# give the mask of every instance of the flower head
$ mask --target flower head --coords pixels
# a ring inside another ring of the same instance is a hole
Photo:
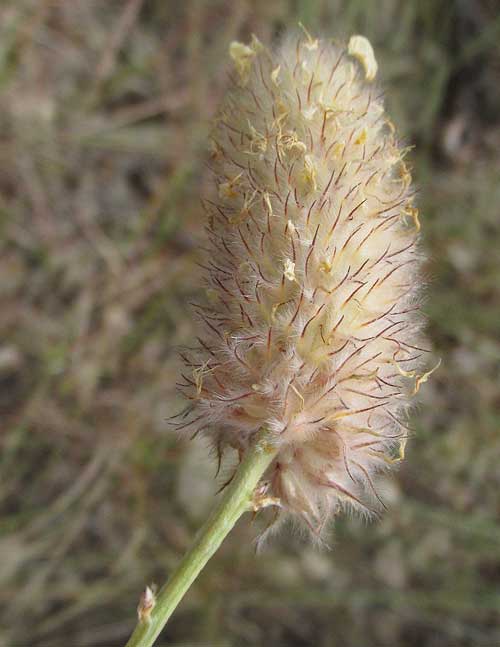
[[[346,48],[304,35],[287,37],[276,52],[271,53],[254,37],[250,45],[232,43],[233,87],[225,99],[214,128],[212,158],[216,187],[213,199],[206,202],[210,251],[206,259],[207,300],[197,308],[202,325],[198,350],[185,358],[188,369],[184,389],[192,404],[187,421],[178,426],[206,431],[220,451],[229,445],[243,452],[260,428],[267,428],[279,451],[266,476],[267,492],[280,501],[281,509],[302,518],[309,527],[319,532],[328,518],[345,506],[367,511],[377,506],[376,474],[401,459],[407,435],[405,413],[411,397],[428,375],[417,375],[423,352],[418,339],[420,323],[417,318],[420,254],[417,248],[418,224],[410,173],[393,127],[384,110],[379,88],[373,82],[378,67],[369,41],[354,35]]]

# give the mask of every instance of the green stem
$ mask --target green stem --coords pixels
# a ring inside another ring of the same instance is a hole
[[[247,451],[231,482],[227,487],[224,496],[198,534],[193,544],[158,594],[150,614],[140,620],[125,647],[151,647],[173,612],[191,585],[210,558],[217,550],[242,514],[253,509],[253,493],[260,479],[276,454],[276,450],[267,440],[267,432],[261,431]]]

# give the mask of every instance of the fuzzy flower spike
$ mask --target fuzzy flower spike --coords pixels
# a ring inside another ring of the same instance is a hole
[[[289,35],[272,54],[254,36],[248,45],[234,41],[230,47],[233,86],[222,106],[212,134],[213,195],[206,202],[209,245],[205,259],[206,297],[204,304],[195,306],[201,325],[198,348],[185,354],[186,370],[182,388],[191,403],[176,424],[179,430],[208,434],[220,456],[228,446],[238,450],[242,459],[217,506],[156,598],[147,588],[139,608],[139,622],[126,647],[150,647],[192,582],[242,514],[272,504],[277,512],[273,529],[286,517],[297,518],[319,538],[327,520],[346,507],[368,514],[384,505],[377,489],[377,475],[403,458],[408,431],[405,420],[410,400],[433,371],[419,372],[425,352],[419,339],[418,295],[421,257],[416,245],[420,226],[408,168],[376,86],[377,62],[368,39],[353,35],[346,48],[314,39],[303,29],[305,36]]]
[[[418,290],[421,255],[417,248],[419,222],[409,170],[391,122],[384,111],[380,89],[373,83],[378,67],[368,39],[354,35],[346,48],[306,36],[287,37],[275,54],[269,52],[254,36],[250,44],[231,43],[233,85],[219,113],[212,135],[212,160],[216,189],[214,198],[207,201],[209,249],[206,261],[207,303],[196,308],[203,323],[199,349],[186,359],[189,371],[184,388],[193,405],[189,427],[207,432],[220,453],[227,445],[244,452],[262,427],[267,429],[278,452],[265,477],[267,494],[279,501],[281,513],[293,513],[318,534],[327,519],[346,506],[368,512],[382,504],[374,476],[403,457],[407,433],[405,419],[409,401],[428,374],[417,375],[424,349],[419,346]]]

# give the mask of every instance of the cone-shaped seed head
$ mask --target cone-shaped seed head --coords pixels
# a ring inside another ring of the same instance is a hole
[[[207,432],[221,451],[228,445],[243,451],[261,427],[269,428],[280,450],[266,477],[269,495],[279,498],[283,510],[299,515],[313,530],[319,530],[328,517],[347,504],[365,511],[377,506],[376,473],[402,458],[407,431],[404,422],[407,403],[427,374],[416,376],[423,352],[419,344],[416,293],[419,287],[418,213],[413,204],[411,177],[382,102],[380,89],[372,82],[378,67],[370,44],[364,37],[354,36],[346,48],[296,35],[286,38],[276,53],[271,53],[254,37],[249,46],[234,42],[230,48],[234,86],[226,97],[213,131],[211,160],[215,176],[215,194],[206,202],[210,253],[206,259],[207,300],[198,310],[202,324],[198,350],[186,357],[185,391],[193,406],[187,419],[178,426]]]

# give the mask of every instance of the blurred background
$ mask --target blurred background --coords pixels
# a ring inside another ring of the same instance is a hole
[[[418,186],[424,242],[429,254],[425,310],[430,318],[428,333],[443,364],[424,387],[406,462],[384,485],[389,511],[375,524],[344,517],[336,522],[330,551],[320,551],[284,533],[256,558],[253,545],[259,527],[243,520],[184,600],[158,644],[194,646],[491,647],[500,644],[500,11],[498,0],[80,0],[0,0],[0,647],[121,647],[135,622],[137,601],[146,583],[161,583],[191,541],[213,501],[215,467],[202,440],[191,443],[172,434],[165,419],[181,407],[175,388],[179,367],[176,349],[191,340],[194,330],[188,302],[198,290],[197,258],[204,218],[198,197],[206,180],[207,131],[227,81],[228,44],[234,39],[247,40],[253,31],[266,44],[300,20],[313,33],[342,37],[361,32],[374,42],[389,111],[408,145]]]

